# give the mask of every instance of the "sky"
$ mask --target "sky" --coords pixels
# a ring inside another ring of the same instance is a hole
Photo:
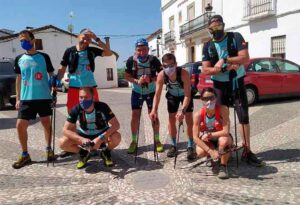
[[[111,49],[119,54],[118,67],[122,67],[126,64],[124,62],[134,51],[134,42],[138,37],[123,37],[115,35],[129,35],[150,34],[161,28],[161,14],[160,10],[161,0],[47,0],[30,0],[26,1],[16,0],[0,0],[0,11],[1,15],[0,22],[0,28],[6,28],[18,32],[22,30],[27,26],[35,27],[39,27],[51,24],[62,29],[66,30],[71,21],[74,26],[74,33],[78,33],[83,28],[89,28],[103,39],[103,35],[112,35],[110,40],[111,44]],[[70,19],[70,12],[74,12],[74,17]]]

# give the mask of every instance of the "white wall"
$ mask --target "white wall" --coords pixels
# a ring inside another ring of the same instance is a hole
[[[299,32],[300,34],[300,24],[298,22],[300,18],[300,0],[276,0],[276,15],[248,22],[249,21],[243,21],[244,9],[244,0],[212,0],[213,12],[223,15],[225,26],[227,30],[240,32],[249,43],[249,49],[250,57],[271,57],[271,37],[283,35],[286,35],[286,58],[299,64],[300,64],[300,58],[298,46],[300,43]],[[179,43],[184,39],[180,39],[179,28],[181,25],[187,22],[187,7],[191,2],[195,2],[195,17],[196,17],[202,14],[202,0],[178,0],[171,6],[162,12],[162,23],[163,35],[169,31],[169,17],[174,15],[175,25],[175,33],[177,46],[176,47],[175,54],[179,65],[187,62],[187,49],[184,44]],[[203,40],[201,36],[195,36],[190,40],[195,44],[196,54],[196,61],[201,60],[202,56],[202,52]],[[182,13],[182,24],[178,24],[178,13],[181,9]],[[179,7],[177,6],[183,2],[185,2]]]
[[[56,70],[59,68],[61,60],[66,49],[71,46],[76,44],[77,39],[72,36],[72,44],[70,35],[64,34],[66,33],[59,32],[51,28],[38,33],[34,34],[36,39],[42,39],[43,43],[43,50],[40,51],[46,53],[49,55],[53,65]],[[117,87],[117,72],[116,57],[114,54],[113,56],[107,57],[96,58],[95,63],[95,70],[97,70],[96,80],[99,88]],[[0,42],[0,58],[5,57],[15,58],[18,55],[24,53],[24,50],[20,46],[18,38],[5,42]],[[106,68],[113,68],[114,80],[112,81],[107,81]],[[15,52],[12,51],[15,49]]]

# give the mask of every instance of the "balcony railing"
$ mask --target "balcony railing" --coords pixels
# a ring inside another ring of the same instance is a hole
[[[171,32],[168,32],[164,34],[165,44],[175,41],[175,36],[174,31],[169,31]]]
[[[275,4],[276,6],[276,0],[244,0],[244,20],[251,20],[268,16],[273,15],[276,13]]]
[[[207,24],[210,17],[211,16],[215,14],[215,12],[207,12],[201,15],[202,16],[197,17],[194,19],[181,26],[180,27],[180,36],[181,38],[185,36],[204,29],[207,27]]]

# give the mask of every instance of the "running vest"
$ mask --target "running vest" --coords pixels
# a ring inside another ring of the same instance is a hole
[[[236,43],[234,39],[234,33],[232,32],[227,32],[227,42],[228,56],[230,57],[234,57],[238,55],[238,51],[236,45]],[[211,60],[211,66],[214,67],[214,66],[219,60],[219,58],[217,50],[215,45],[212,39],[208,42],[209,46],[209,53]]]
[[[79,60],[79,56],[78,52],[80,51],[77,51],[76,46],[74,46],[70,48],[69,61],[69,69],[68,67],[69,73],[75,73],[76,70],[78,66]],[[89,46],[88,48],[87,46],[87,54],[89,61],[91,71],[94,72],[95,68],[95,64],[94,60],[96,56],[96,55]]]
[[[214,124],[214,130],[217,131],[221,131],[223,128],[222,123],[221,125],[220,110],[220,106],[216,106],[215,108],[215,112],[214,119],[215,117]],[[204,107],[205,108],[201,108],[200,113],[200,132],[202,132],[207,131],[206,120],[206,108]]]
[[[142,75],[150,75],[151,77],[155,77],[156,75],[156,69],[153,64],[153,59],[155,58],[151,55],[149,55],[147,61],[142,63],[143,62],[138,62],[138,58],[137,60],[134,56],[132,62],[133,78],[137,78]],[[144,73],[139,73],[139,70],[141,70],[144,69],[143,72]]]
[[[106,128],[104,127],[108,127],[108,124],[105,115],[100,111],[100,107],[99,104],[95,103],[94,102],[94,106],[96,118],[96,129],[100,130]],[[81,129],[86,130],[88,130],[87,125],[87,120],[85,115],[85,111],[80,107],[79,114],[79,120]]]

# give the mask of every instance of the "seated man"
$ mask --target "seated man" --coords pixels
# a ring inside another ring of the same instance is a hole
[[[225,179],[229,178],[227,164],[230,154],[227,149],[232,146],[232,139],[229,134],[229,113],[222,113],[220,106],[216,106],[216,94],[214,88],[206,88],[202,90],[200,95],[203,106],[200,111],[195,113],[194,118],[193,131],[193,135],[194,141],[197,145],[196,150],[198,157],[210,156],[215,161],[221,158],[221,163],[219,172],[218,177],[221,179]],[[200,131],[203,134],[199,137]]]
[[[121,139],[121,135],[117,131],[120,127],[119,123],[117,119],[111,110],[108,105],[102,102],[93,102],[93,95],[94,95],[92,87],[86,87],[80,88],[79,95],[79,104],[72,109],[68,117],[63,129],[63,136],[60,140],[60,148],[67,152],[80,153],[80,158],[76,168],[80,169],[86,167],[87,162],[90,156],[89,152],[79,147],[79,146],[87,144],[94,144],[91,149],[99,149],[102,143],[107,144],[107,147],[101,152],[101,156],[106,166],[112,166],[113,164],[111,157],[110,151],[120,144]],[[76,130],[76,123],[78,119],[80,127]]]

